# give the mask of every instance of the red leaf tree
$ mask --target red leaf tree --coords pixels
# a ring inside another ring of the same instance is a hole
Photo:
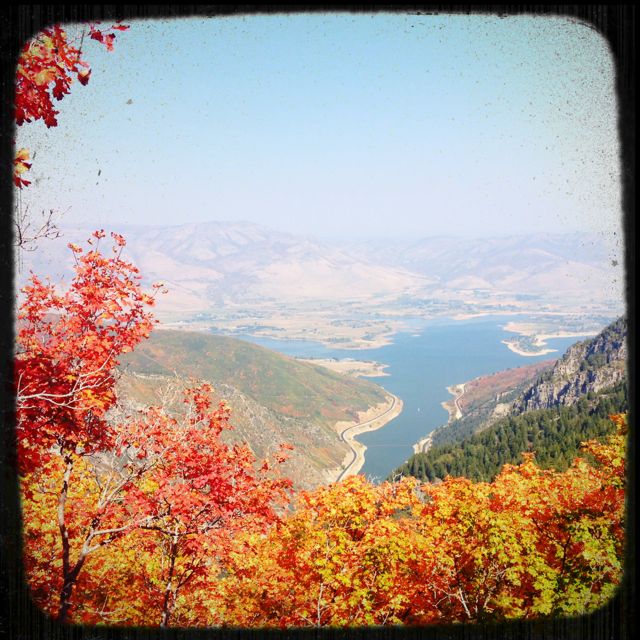
[[[109,449],[113,446],[113,431],[104,417],[115,402],[114,384],[119,355],[129,351],[150,333],[154,322],[148,309],[154,298],[141,290],[137,268],[121,256],[126,240],[117,234],[112,234],[115,242],[112,256],[105,256],[97,249],[104,232],[93,233],[92,246],[86,253],[78,245],[69,244],[76,257],[75,276],[67,291],[59,293],[53,285],[45,283],[33,275],[30,285],[23,288],[24,300],[18,311],[17,351],[15,367],[18,425],[19,464],[22,471],[33,468],[54,451],[64,456],[67,452],[86,454]]]
[[[229,411],[224,404],[212,405],[210,384],[203,384],[184,392],[183,410],[178,416],[171,416],[162,407],[144,410],[140,422],[131,429],[135,435],[129,445],[138,448],[138,457],[150,461],[150,470],[141,488],[136,488],[127,494],[127,506],[131,512],[150,514],[140,528],[146,532],[146,540],[141,544],[155,556],[161,556],[160,571],[141,568],[156,595],[156,601],[149,604],[160,612],[159,623],[163,628],[169,625],[180,594],[217,575],[221,558],[226,556],[230,539],[240,530],[261,531],[278,520],[277,509],[287,503],[291,482],[271,470],[271,464],[265,461],[257,468],[255,456],[245,444],[228,445],[221,440],[222,432],[229,429]],[[275,464],[285,459],[279,454]]]
[[[109,503],[116,499],[128,481],[114,480],[115,484],[95,505],[96,511],[77,538],[82,540],[80,552],[73,556],[68,525],[68,500],[74,469],[79,459],[113,451],[117,443],[117,431],[107,419],[107,412],[117,403],[114,388],[119,355],[128,351],[149,335],[154,322],[148,309],[154,298],[141,290],[137,268],[121,256],[125,241],[119,234],[112,234],[114,242],[111,256],[104,256],[97,247],[105,232],[94,232],[89,252],[70,244],[76,258],[75,275],[67,291],[60,293],[54,287],[33,276],[29,285],[22,290],[25,297],[19,308],[15,373],[17,413],[18,467],[23,476],[38,471],[55,457],[62,462],[60,483],[57,492],[57,525],[60,532],[63,575],[58,616],[63,621],[67,617],[73,588],[88,553],[111,538],[123,525],[102,527],[101,523],[109,516]],[[120,467],[121,476],[129,473]],[[137,474],[139,470],[131,468],[130,473]]]
[[[42,120],[48,128],[58,126],[56,115],[60,112],[55,109],[53,100],[60,101],[68,94],[75,77],[83,86],[89,82],[91,71],[89,64],[83,57],[83,44],[86,36],[103,44],[108,51],[112,51],[116,36],[115,31],[127,30],[128,26],[117,23],[106,29],[98,29],[97,24],[89,24],[88,30],[83,28],[74,38],[58,24],[45,29],[24,45],[19,56],[16,73],[15,121],[17,125]],[[30,167],[28,151],[21,149],[17,154],[14,163],[14,184],[21,188],[31,183],[21,176]]]
[[[82,582],[84,591],[101,592],[94,567],[110,565],[104,551],[101,562],[88,563],[89,556],[118,540],[127,557],[127,545],[153,559],[153,568],[143,568],[147,593],[143,595],[161,627],[169,625],[180,595],[218,575],[221,558],[226,555],[229,542],[237,530],[263,531],[278,518],[277,511],[287,503],[291,483],[277,474],[277,464],[286,458],[282,453],[260,465],[246,445],[226,445],[220,436],[229,426],[229,410],[223,405],[213,406],[208,383],[186,390],[180,410],[159,406],[141,410],[133,417],[114,410],[119,407],[115,387],[119,357],[149,335],[154,322],[148,309],[154,298],[141,290],[137,268],[121,256],[126,241],[115,233],[111,256],[102,255],[98,246],[105,233],[95,232],[88,251],[71,244],[76,259],[75,276],[64,293],[33,276],[18,314],[18,333],[15,375],[17,402],[18,467],[23,479],[23,507],[27,518],[25,544],[26,566],[36,601],[61,621],[93,621],[87,596],[75,596],[76,586]],[[57,610],[51,603],[57,593]],[[125,561],[113,558],[117,566]]]

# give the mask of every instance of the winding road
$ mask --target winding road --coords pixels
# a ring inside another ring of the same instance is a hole
[[[358,450],[353,446],[352,441],[354,437],[347,439],[346,435],[351,431],[360,429],[373,423],[379,420],[390,413],[395,409],[397,402],[397,398],[392,395],[392,405],[384,411],[384,412],[373,418],[356,424],[346,429],[340,434],[341,440],[347,444],[352,449],[352,459],[342,472],[341,472],[336,481],[337,482],[343,479],[348,473],[358,459]]]
[[[460,383],[462,384],[456,385],[457,389],[456,393],[453,395],[455,396],[453,400],[455,412],[453,416],[450,417],[449,422],[461,418],[463,414],[460,406],[459,401],[465,393],[465,387],[466,383]]]

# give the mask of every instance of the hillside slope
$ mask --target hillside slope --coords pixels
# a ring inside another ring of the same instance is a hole
[[[567,351],[556,363],[552,369],[544,374],[514,403],[513,412],[517,413],[563,405],[568,406],[575,404],[582,397],[588,393],[611,387],[624,379],[626,372],[627,346],[626,340],[628,331],[626,318],[619,318],[594,338],[580,342],[570,347]]]
[[[122,395],[137,403],[150,404],[157,400],[157,394],[179,377],[212,382],[219,398],[225,400],[231,409],[234,431],[228,437],[246,441],[258,456],[263,456],[276,449],[280,443],[287,442],[295,447],[285,470],[299,487],[311,487],[331,479],[351,451],[334,429],[336,422],[356,420],[358,413],[385,401],[389,397],[382,388],[369,381],[340,375],[320,366],[298,361],[254,344],[227,337],[193,332],[159,330],[124,358],[122,363],[125,373],[120,382]]]
[[[512,411],[513,402],[523,394],[541,373],[549,370],[556,361],[545,361],[480,377],[464,384],[463,394],[455,400],[462,414],[433,431],[427,439],[431,446],[457,442],[488,427]],[[445,408],[451,407],[453,400],[444,403]]]
[[[519,463],[523,451],[534,451],[541,465],[563,470],[578,452],[581,441],[610,433],[613,427],[608,418],[608,414],[628,411],[628,404],[626,384],[627,320],[621,317],[594,338],[575,344],[550,368],[526,384],[522,384],[511,392],[512,404],[505,416],[496,420],[495,410],[499,398],[435,431],[428,451],[415,454],[403,465],[395,471],[393,475],[412,475],[431,480],[449,475],[464,475],[476,480],[490,480],[504,463]]]
[[[626,384],[621,382],[613,387],[582,398],[574,405],[535,410],[502,418],[488,428],[461,441],[434,446],[425,453],[415,454],[391,476],[411,475],[427,481],[441,480],[448,476],[463,476],[475,481],[492,481],[505,464],[517,464],[522,462],[522,452],[533,452],[540,467],[565,471],[578,453],[582,442],[612,434],[616,428],[609,418],[611,414],[628,412],[628,404]]]

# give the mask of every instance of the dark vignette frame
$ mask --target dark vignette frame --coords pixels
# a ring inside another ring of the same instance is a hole
[[[520,14],[566,16],[585,23],[607,38],[616,63],[616,87],[619,105],[618,126],[622,157],[624,256],[625,261],[627,313],[632,329],[635,319],[635,41],[636,11],[631,5],[416,5],[377,3],[364,6],[321,3],[314,5],[19,5],[0,9],[0,47],[2,110],[0,118],[0,278],[0,421],[2,432],[0,455],[2,489],[0,496],[0,602],[5,601],[5,614],[0,619],[0,634],[12,640],[151,640],[155,638],[168,638],[172,640],[214,638],[363,638],[413,638],[462,640],[561,639],[600,640],[631,637],[636,602],[635,547],[636,525],[635,478],[636,474],[635,399],[631,393],[630,418],[625,569],[623,584],[609,603],[589,616],[487,625],[463,625],[414,628],[329,629],[278,631],[215,629],[158,629],[66,626],[58,624],[43,614],[31,601],[25,584],[21,562],[21,535],[17,477],[15,473],[14,402],[12,390],[14,333],[13,326],[13,244],[11,163],[13,156],[13,103],[15,63],[19,49],[28,38],[45,26],[58,22],[193,16],[215,16],[269,12],[330,11],[389,11],[420,14],[439,13],[489,13],[501,16]],[[628,380],[629,390],[635,388],[635,361],[632,355]],[[629,333],[630,353],[635,354],[635,333]]]

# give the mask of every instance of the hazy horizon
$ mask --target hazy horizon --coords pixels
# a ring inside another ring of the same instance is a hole
[[[575,237],[582,236],[602,238],[605,244],[617,243],[617,235],[608,236],[600,230],[583,229],[571,230],[552,230],[504,232],[478,231],[465,233],[457,229],[452,232],[429,233],[427,229],[422,235],[409,234],[392,236],[364,234],[358,232],[340,235],[318,232],[297,232],[278,227],[266,221],[257,221],[245,219],[232,219],[214,218],[182,221],[176,220],[159,223],[149,220],[131,222],[96,220],[66,220],[62,217],[57,220],[57,226],[63,234],[65,229],[85,229],[90,230],[103,229],[107,232],[130,229],[134,230],[163,229],[174,227],[221,225],[256,226],[277,233],[295,237],[315,239],[324,243],[360,241],[373,243],[377,242],[404,243],[430,239],[471,240],[519,238],[532,238],[540,236],[565,237]]]
[[[564,18],[527,16],[454,15],[418,16],[391,13],[307,14],[132,21],[130,30],[118,34],[112,54],[91,42],[85,49],[93,71],[87,87],[75,83],[70,94],[57,104],[59,126],[48,130],[40,121],[18,128],[16,145],[32,150],[31,185],[20,194],[32,211],[59,209],[70,223],[91,219],[97,224],[176,224],[218,219],[251,221],[284,232],[321,238],[495,237],[557,231],[597,232],[608,238],[621,233],[621,191],[613,62],[605,40],[589,27]]]

